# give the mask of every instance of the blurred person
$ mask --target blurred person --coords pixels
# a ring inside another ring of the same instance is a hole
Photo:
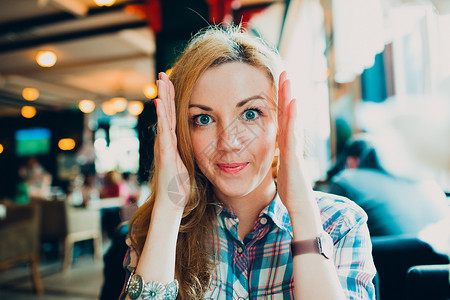
[[[82,200],[83,198],[82,206],[86,207],[88,206],[90,201],[92,200],[96,200],[100,198],[100,193],[99,189],[97,185],[97,179],[96,174],[88,173],[84,175],[84,181],[82,187],[81,185]]]
[[[23,164],[19,168],[19,172],[18,170],[20,176],[27,186],[29,198],[49,199],[50,195],[50,190],[52,179],[51,174],[44,169],[36,157],[28,157]]]
[[[77,207],[82,207],[83,205],[84,200],[83,199],[82,188],[84,180],[84,175],[80,173],[78,173],[78,174],[74,176],[73,180],[72,180],[68,190],[69,191],[68,196],[68,200],[71,205]]]
[[[140,191],[141,187],[138,178],[137,174],[136,174],[129,172],[124,172],[123,174],[123,178],[126,183],[128,187],[129,195],[126,202],[128,204],[132,203],[136,203],[137,201],[140,197]]]
[[[296,100],[291,97],[290,82],[285,71],[281,73],[278,54],[262,41],[251,36],[238,27],[221,28],[217,26],[205,30],[194,37],[172,69],[170,77],[161,72],[157,81],[159,97],[155,101],[158,120],[155,143],[155,157],[150,179],[151,194],[147,202],[142,205],[130,221],[129,251],[124,260],[128,278],[121,299],[258,299],[262,298],[307,299],[374,299],[374,287],[372,282],[375,272],[365,214],[359,207],[347,199],[320,193],[314,193],[310,185],[303,156],[303,141],[298,122]],[[278,168],[275,182],[272,171],[272,163],[279,148]]]
[[[365,210],[368,216],[368,225],[371,236],[378,236],[408,234],[416,235],[427,226],[450,216],[450,209],[444,193],[437,183],[431,180],[414,180],[404,178],[388,173],[381,162],[376,150],[376,146],[367,135],[359,135],[348,142],[343,158],[329,171],[330,181],[329,192],[349,198]]]
[[[118,170],[113,170],[107,172],[104,176],[103,186],[100,191],[100,198],[104,198],[121,197],[128,200],[129,194],[129,189],[127,183],[123,179],[122,175]]]
[[[24,180],[19,174],[19,169],[17,161],[12,158],[7,167],[10,171],[7,176],[3,179],[2,186],[2,195],[5,200],[13,202],[17,204],[28,204],[30,201],[30,197],[28,191],[28,186]]]
[[[103,185],[100,190],[100,199],[122,197],[126,202],[129,196],[129,188],[127,184],[123,178],[121,173],[117,170],[113,170],[108,172],[104,176]],[[112,240],[118,227],[122,221],[121,213],[122,207],[125,203],[125,202],[119,207],[114,207],[102,208],[101,212],[102,218],[102,228],[106,231],[107,235]]]

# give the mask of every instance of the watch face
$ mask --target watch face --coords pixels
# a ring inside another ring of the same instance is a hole
[[[141,276],[136,274],[134,274],[130,279],[128,286],[127,291],[128,294],[131,299],[137,299],[141,295],[143,288],[143,281]]]
[[[333,240],[332,239],[327,233],[323,232],[319,235],[318,239],[318,245],[320,254],[322,254],[325,258],[329,259],[332,258],[334,250]]]

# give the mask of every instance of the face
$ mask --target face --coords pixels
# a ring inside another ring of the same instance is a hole
[[[216,196],[220,199],[243,197],[251,193],[257,193],[267,185],[273,184],[271,169],[276,144],[277,128],[275,97],[271,82],[265,73],[259,69],[244,63],[235,62],[224,64],[208,69],[197,81],[193,89],[189,105],[190,132],[195,158],[200,169],[213,185]]]

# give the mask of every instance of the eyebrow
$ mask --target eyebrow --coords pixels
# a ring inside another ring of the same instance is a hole
[[[236,108],[237,106],[238,108],[243,106],[250,101],[255,100],[262,100],[267,101],[265,98],[260,95],[253,95],[255,96],[251,96],[242,100],[236,104]],[[211,111],[214,110],[210,107],[198,104],[191,104],[190,103],[189,108],[196,107],[200,108],[203,110],[207,111]]]

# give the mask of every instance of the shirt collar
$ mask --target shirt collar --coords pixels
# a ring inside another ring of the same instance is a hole
[[[288,232],[292,238],[293,237],[293,233],[289,215],[286,209],[279,196],[277,192],[273,201],[261,211],[260,216],[266,215],[268,217],[273,221],[276,226],[283,230]],[[223,203],[217,202],[213,204],[216,206],[216,210],[217,216],[223,213],[227,216],[233,218],[237,216],[222,204]]]
[[[286,208],[279,197],[278,193],[276,193],[274,200],[265,208],[262,210],[260,215],[264,214],[270,218],[274,222],[276,226],[283,230],[288,231],[291,237],[293,237],[293,233],[291,224],[288,212]]]

